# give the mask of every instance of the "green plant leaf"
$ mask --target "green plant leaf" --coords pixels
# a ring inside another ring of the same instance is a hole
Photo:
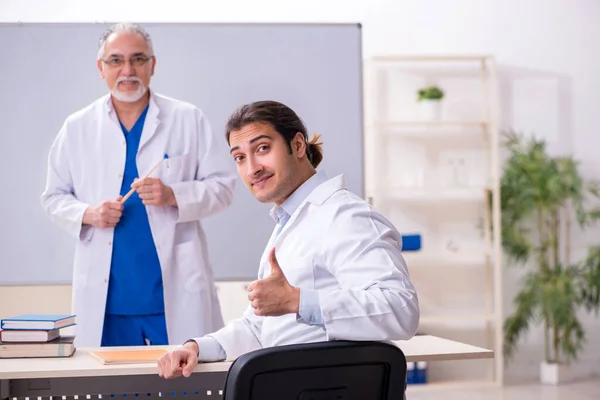
[[[588,312],[594,311],[597,316],[600,310],[600,246],[594,246],[588,249],[588,254],[583,262],[580,270],[581,282],[580,281],[581,289],[582,303]]]
[[[508,360],[515,352],[519,339],[534,325],[543,323],[549,336],[547,362],[560,362],[577,357],[585,339],[585,333],[577,317],[579,308],[600,313],[600,244],[590,247],[585,260],[575,263],[570,262],[570,225],[566,225],[573,217],[581,228],[589,227],[600,221],[600,181],[584,179],[579,169],[579,162],[571,156],[550,156],[545,141],[534,136],[528,137],[513,130],[503,131],[503,147],[508,153],[504,163],[500,180],[501,237],[502,248],[510,265],[534,266],[534,270],[527,274],[520,291],[514,299],[515,312],[506,318],[504,325],[504,344],[503,351]],[[561,253],[568,253],[567,263],[561,260]],[[488,207],[492,209],[491,193],[488,197]]]
[[[443,90],[436,86],[429,86],[422,89],[418,90],[417,95],[418,93],[418,101],[427,100],[440,100],[444,97],[444,93]]]
[[[539,323],[540,298],[539,293],[537,288],[541,283],[540,277],[536,274],[529,274],[526,278],[523,290],[516,296],[514,303],[516,307],[516,311],[504,321],[504,340],[503,353],[507,360],[511,358],[516,348],[518,340],[529,330],[530,326]]]

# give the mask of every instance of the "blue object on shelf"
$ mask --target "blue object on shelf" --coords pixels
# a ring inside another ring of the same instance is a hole
[[[415,383],[422,384],[426,384],[427,382],[427,369],[428,365],[427,362],[422,361],[416,363],[415,375],[416,375]]]
[[[419,234],[408,234],[406,235],[402,235],[402,251],[417,251],[421,249],[421,235]]]
[[[407,384],[412,384],[416,383],[415,380],[416,363],[414,362],[407,362]]]
[[[426,384],[428,380],[427,377],[428,362],[407,362],[407,384],[413,384],[411,385],[420,384]]]

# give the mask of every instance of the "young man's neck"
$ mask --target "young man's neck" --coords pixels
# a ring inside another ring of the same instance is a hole
[[[317,173],[316,169],[311,165],[310,167],[306,168],[306,169],[302,175],[302,181],[298,187],[305,183],[308,180],[314,175]]]
[[[289,198],[294,192],[314,175],[317,173],[316,169],[310,165],[305,168],[301,168],[299,171],[297,184],[295,186],[294,190],[289,193],[286,197],[274,203],[279,206]]]

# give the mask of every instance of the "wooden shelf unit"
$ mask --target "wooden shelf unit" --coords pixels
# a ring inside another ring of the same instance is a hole
[[[374,57],[365,60],[364,77],[365,110],[366,190],[369,200],[391,220],[403,234],[422,234],[422,251],[406,253],[406,260],[422,306],[421,333],[442,336],[495,350],[495,357],[464,368],[460,362],[450,362],[453,368],[430,366],[430,384],[418,386],[446,386],[448,382],[484,384],[503,384],[502,287],[499,192],[499,104],[495,61],[492,56],[415,55]],[[428,119],[422,112],[423,104],[417,101],[417,89],[435,84],[444,90],[441,119]],[[486,375],[472,377],[484,369]]]

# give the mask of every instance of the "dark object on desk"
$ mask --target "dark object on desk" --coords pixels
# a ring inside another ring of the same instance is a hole
[[[241,356],[233,362],[227,375],[222,400],[337,400],[358,399],[381,400],[403,399],[405,394],[407,366],[406,359],[401,349],[392,344],[367,341],[334,341],[272,347],[251,352]]]

